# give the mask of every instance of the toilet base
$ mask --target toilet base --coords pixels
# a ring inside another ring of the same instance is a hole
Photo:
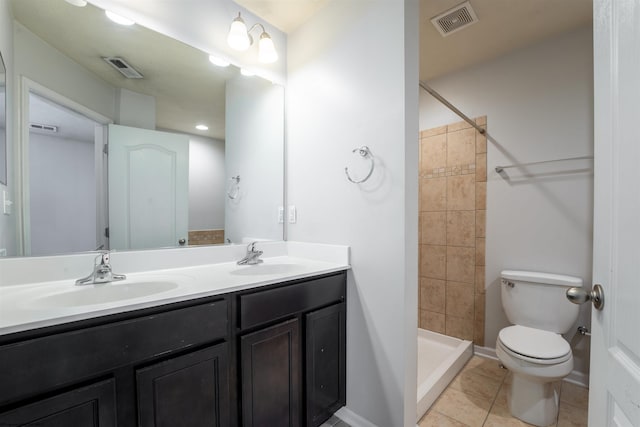
[[[558,415],[558,406],[560,386],[560,381],[546,382],[535,381],[530,377],[517,374],[514,374],[510,392],[507,394],[509,408],[512,415],[528,423],[542,427],[546,427],[555,423]]]

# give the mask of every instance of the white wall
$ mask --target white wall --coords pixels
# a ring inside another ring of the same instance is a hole
[[[220,229],[224,228],[225,219],[225,201],[226,197],[225,188],[225,141],[189,134],[189,230],[199,230]]]
[[[227,81],[226,90],[225,149],[226,165],[226,175],[225,186],[229,185],[231,177],[240,175],[240,190],[235,200],[225,196],[225,237],[230,239],[233,243],[240,243],[245,239],[283,240],[283,224],[278,224],[278,207],[283,205],[284,161],[284,88],[257,77],[240,77]],[[230,189],[231,194],[235,195],[235,190]]]
[[[24,76],[108,118],[115,119],[117,111],[117,89],[104,81],[64,55],[35,35],[19,23],[15,23],[15,64],[16,80]],[[16,86],[21,83],[17,80]]]
[[[95,250],[96,244],[96,198],[94,152],[94,141],[78,141],[30,132],[29,136],[30,148],[29,158],[30,164],[30,197],[31,213],[30,217],[31,243],[31,254],[35,256]]]
[[[7,191],[12,200],[15,200],[14,162],[12,161],[14,149],[12,142],[14,138],[15,132],[14,133],[16,116],[12,107],[15,96],[14,85],[13,87],[14,75],[13,20],[10,10],[11,7],[9,2],[4,1],[0,3],[0,51],[2,55],[6,70],[6,95],[7,115],[6,119],[7,145],[7,175],[8,179],[7,186],[0,184],[0,202],[1,204],[2,191]],[[15,255],[17,251],[16,218],[15,214],[9,215],[5,215],[0,212],[0,249],[7,249],[7,255]]]
[[[569,274],[582,277],[587,287],[591,284],[593,185],[592,161],[583,161],[528,168],[531,173],[542,173],[531,178],[524,178],[515,169],[507,169],[512,181],[501,178],[494,170],[494,166],[580,156],[593,155],[593,65],[591,28],[586,28],[560,36],[482,64],[429,82],[432,87],[470,117],[487,115],[489,133],[497,143],[488,142],[488,156],[486,266],[486,306],[485,345],[494,349],[498,331],[508,323],[501,306],[499,283],[500,271],[504,269],[522,269]],[[423,91],[420,96],[420,129],[426,129],[461,120]],[[588,339],[579,336],[574,342],[575,369],[583,373],[588,373]],[[586,305],[581,308],[579,324],[589,325],[590,308]],[[541,174],[584,168],[589,172],[545,175]]]
[[[298,207],[298,223],[288,226],[288,240],[350,245],[352,270],[348,277],[347,339],[347,409],[379,426],[415,426],[416,408],[417,249],[418,217],[417,190],[418,132],[417,2],[374,1],[370,2],[331,2],[298,30],[289,35],[287,105],[287,202]],[[350,166],[355,175],[361,166],[351,149],[367,144],[376,158],[376,169],[368,183],[356,185],[347,181],[343,167]]]

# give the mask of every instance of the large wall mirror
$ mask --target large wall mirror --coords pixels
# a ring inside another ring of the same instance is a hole
[[[5,67],[1,52],[0,53],[0,184],[7,185],[7,145],[6,143],[7,139],[6,124],[7,120],[6,109],[6,86]]]
[[[283,205],[284,181],[284,88],[262,79],[242,75],[236,66],[219,67],[209,62],[209,54],[136,24],[127,26],[114,23],[96,6],[75,7],[64,0],[11,0],[15,23],[14,50],[15,74],[20,83],[21,137],[18,143],[20,188],[18,208],[18,255],[39,256],[105,249],[122,250],[245,242],[249,240],[283,240],[283,225],[278,220],[278,209]]]

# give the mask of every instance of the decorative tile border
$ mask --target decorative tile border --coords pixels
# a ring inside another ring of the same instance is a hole
[[[476,173],[476,164],[466,164],[464,165],[458,165],[450,167],[442,168],[436,168],[432,170],[432,173],[426,174],[421,175],[421,177],[426,179],[437,178],[448,176],[452,176],[474,174]]]

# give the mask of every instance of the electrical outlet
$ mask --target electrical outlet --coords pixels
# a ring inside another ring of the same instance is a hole
[[[288,221],[291,225],[292,224],[296,223],[297,219],[297,213],[295,205],[289,205],[288,208]]]

